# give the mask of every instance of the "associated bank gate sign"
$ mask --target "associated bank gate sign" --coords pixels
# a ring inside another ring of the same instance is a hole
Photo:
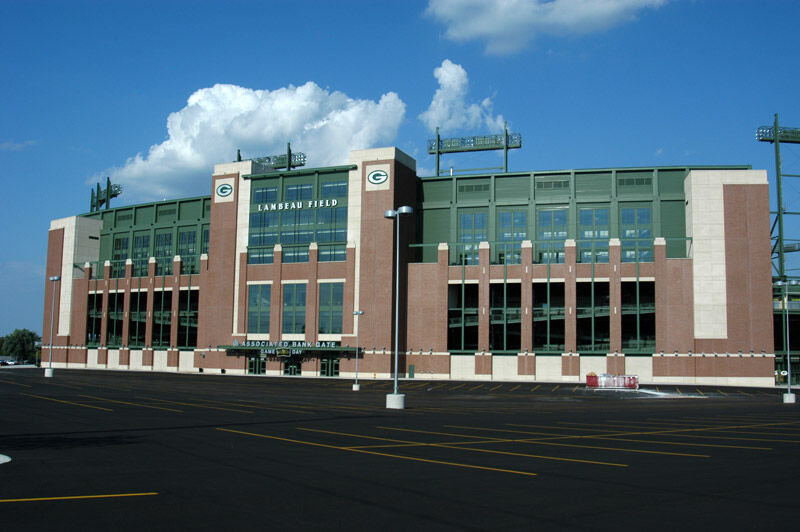
[[[238,356],[241,355],[251,355],[257,353],[263,355],[286,356],[311,354],[309,352],[329,351],[336,351],[349,350],[349,348],[341,348],[340,342],[332,341],[307,342],[305,341],[279,341],[275,342],[265,341],[250,340],[245,341],[240,344],[236,340],[232,346],[219,346],[226,349],[228,355]]]

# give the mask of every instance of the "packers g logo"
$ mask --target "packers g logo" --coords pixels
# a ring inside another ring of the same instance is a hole
[[[367,181],[371,184],[375,185],[379,185],[387,181],[388,177],[389,177],[387,172],[383,170],[375,170],[370,172],[367,177]]]
[[[233,191],[233,187],[229,184],[225,183],[219,185],[216,190],[216,194],[221,197],[226,197],[230,195]]]

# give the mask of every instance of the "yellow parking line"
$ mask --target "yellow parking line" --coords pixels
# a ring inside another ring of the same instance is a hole
[[[303,428],[301,427],[297,429],[307,431],[336,435],[392,442],[409,444],[415,443],[421,446],[426,446],[465,450],[476,452],[494,454],[498,454],[550,460],[573,462],[622,467],[628,467],[627,464],[614,463],[586,460],[557,457],[510,452],[467,447],[445,443],[436,443],[414,442],[369,436],[365,435],[328,431],[317,429]],[[351,446],[344,449],[353,449]]]
[[[444,386],[446,385],[444,384],[439,384],[429,389],[428,391],[432,391]]]
[[[531,392],[535,392],[541,385],[536,385],[535,387],[531,389]]]
[[[179,410],[160,407],[150,405],[146,405],[138,403],[129,402],[114,400],[95,396],[83,395],[79,396],[113,403],[122,404],[154,409],[170,411],[175,412],[182,413],[183,411]]]
[[[192,406],[202,408],[206,408],[210,409],[228,411],[252,414],[254,412],[249,411],[227,408],[210,406],[194,403],[185,402],[171,401],[154,398],[145,398],[157,402],[168,404],[175,404],[185,406]]]
[[[549,445],[592,449],[653,454],[709,458],[709,455],[703,455],[684,453],[675,453],[663,451],[640,450],[632,449],[607,447],[584,445],[549,442],[528,438],[490,438],[481,436],[425,431],[408,429],[385,427],[378,427],[383,429],[403,431],[458,437],[474,438],[488,440],[481,442],[467,442],[470,443],[526,443],[538,445]],[[474,430],[484,430],[530,434],[532,433],[516,431],[508,431],[501,429],[486,429],[474,428]],[[461,443],[451,443],[450,445],[464,445]],[[462,428],[473,429],[470,427],[459,427]]]
[[[716,391],[724,396],[728,396],[728,394],[718,389],[718,390]]]
[[[42,399],[50,401],[68,404],[89,408],[102,410],[110,412],[114,410],[75,402],[55,399],[37,395],[32,394],[28,394],[22,393],[21,395]]]
[[[741,390],[737,390],[737,392],[743,394],[747,396],[752,397],[752,394],[745,392]]]
[[[500,388],[503,386],[501,385],[499,385],[494,387],[489,390],[490,392]]]
[[[470,391],[476,390],[483,387],[483,384],[482,384],[475,386],[476,387],[470,389]]]
[[[450,391],[453,391],[462,387],[466,385],[466,383],[462,383],[462,384],[456,386],[450,389]]]
[[[706,395],[698,388],[696,388],[697,392],[702,396]]]
[[[474,469],[484,470],[530,476],[536,476],[536,473],[518,470],[502,469],[476,465],[420,458],[373,451],[336,446],[312,442],[279,437],[233,430],[231,429],[217,428],[217,430],[234,433],[270,439],[334,449],[339,450],[401,459],[406,460],[414,461]]]
[[[520,385],[518,385],[514,387],[509,391],[513,391],[512,392],[516,390],[522,386]]]
[[[19,386],[24,387],[28,387],[28,388],[32,387],[31,385],[4,380],[0,380],[0,382]]]
[[[142,496],[151,496],[158,495],[158,492],[145,492],[141,493],[132,493],[114,494],[92,495],[71,496],[53,497],[29,498],[9,499],[0,499],[0,503],[21,502],[52,501],[65,500],[88,499],[111,498],[131,497]]]
[[[560,386],[561,385],[557,385],[550,391],[554,391],[557,390]]]
[[[683,395],[680,389],[678,388],[676,388],[677,391],[679,395]]]

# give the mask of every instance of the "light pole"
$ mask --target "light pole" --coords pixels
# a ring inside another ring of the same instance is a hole
[[[786,349],[787,375],[787,392],[783,396],[783,403],[795,403],[795,395],[791,390],[791,365],[790,342],[789,320],[788,303],[788,290],[789,286],[795,286],[800,284],[798,280],[784,281],[776,281],[775,286],[781,286],[783,293],[784,327],[784,345]]]
[[[404,409],[405,403],[405,394],[398,394],[398,376],[399,354],[399,303],[400,251],[400,217],[403,215],[409,215],[413,213],[413,208],[409,206],[402,206],[394,210],[387,210],[384,214],[385,218],[395,219],[396,233],[396,254],[395,312],[395,337],[394,360],[394,390],[392,394],[387,394],[386,399],[386,407],[393,409]]]
[[[52,284],[51,307],[49,353],[49,367],[45,369],[45,377],[51,378],[53,375],[52,361],[53,355],[53,330],[55,307],[55,290],[57,282],[62,278],[59,276],[50,276],[49,280]]]
[[[359,346],[359,316],[364,314],[364,310],[354,310],[353,313],[355,321],[356,336],[356,340],[355,381],[352,387],[352,391],[360,391],[360,386],[358,382],[358,368]]]

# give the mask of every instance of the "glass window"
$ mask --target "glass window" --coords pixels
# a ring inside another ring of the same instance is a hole
[[[334,182],[321,183],[320,188],[320,197],[324,199],[328,198],[345,197],[347,196],[347,181],[336,181]]]
[[[650,207],[627,207],[620,210],[621,258],[622,262],[653,262],[653,237]]]
[[[305,334],[306,288],[306,284],[297,284],[287,284],[283,285],[283,313],[282,334]]]
[[[579,211],[579,225],[578,256],[579,262],[586,263],[596,262],[603,263],[608,263],[609,216],[609,210],[606,206],[599,208],[581,208]]]
[[[536,253],[537,261],[541,263],[563,263],[565,259],[564,254],[564,246],[563,242],[567,237],[567,214],[568,210],[565,208],[541,210],[537,212],[537,238]]]
[[[255,188],[253,192],[253,203],[258,204],[272,203],[277,202],[277,189],[276,185],[271,187],[263,187]]]
[[[247,332],[250,334],[269,334],[270,320],[271,285],[267,284],[258,284],[248,286],[248,311]]]
[[[487,212],[461,212],[459,216],[459,230],[458,259],[457,263],[470,265],[479,263],[479,243],[487,240]]]
[[[342,334],[343,297],[343,283],[319,283],[319,334]]]

